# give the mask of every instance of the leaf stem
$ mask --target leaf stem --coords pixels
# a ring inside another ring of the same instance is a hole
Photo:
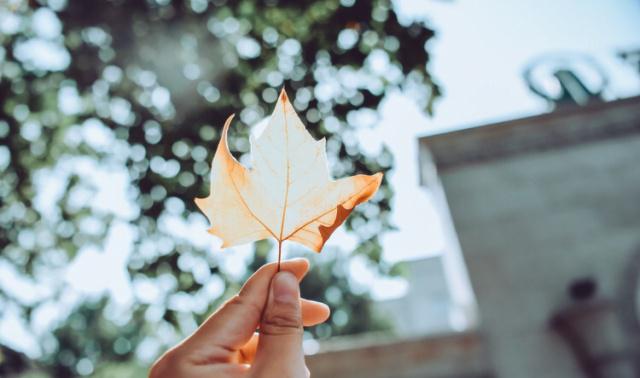
[[[278,242],[278,259],[277,268],[277,272],[280,272],[281,268],[281,264],[282,246],[282,242],[280,239]]]

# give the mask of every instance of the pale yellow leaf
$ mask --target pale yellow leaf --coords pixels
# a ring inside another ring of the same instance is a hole
[[[211,193],[207,198],[196,198],[196,203],[208,218],[211,224],[210,232],[223,240],[223,248],[271,237],[280,243],[285,240],[296,241],[319,253],[331,234],[346,218],[356,205],[371,198],[378,189],[382,179],[382,173],[371,175],[357,175],[333,181],[328,170],[324,139],[317,141],[310,135],[296,113],[283,89],[267,127],[259,137],[251,139],[251,168],[244,167],[231,155],[227,141],[227,135],[233,116],[227,119],[213,160],[211,174]]]

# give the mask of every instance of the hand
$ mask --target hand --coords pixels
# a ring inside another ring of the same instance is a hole
[[[309,377],[309,372],[305,365],[302,347],[303,326],[311,326],[324,322],[329,316],[329,308],[325,304],[300,298],[298,283],[308,271],[309,263],[306,259],[293,259],[282,263],[280,272],[276,273],[277,263],[266,264],[253,274],[238,293],[208,318],[192,335],[160,357],[153,365],[150,372],[150,378],[223,378],[232,377],[252,378],[265,377],[292,378]],[[260,333],[254,333],[259,326]]]

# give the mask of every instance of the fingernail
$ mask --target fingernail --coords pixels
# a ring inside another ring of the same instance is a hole
[[[290,303],[294,302],[298,300],[298,283],[296,277],[290,272],[283,271],[276,274],[273,280],[273,288],[274,300],[277,302],[286,303]]]

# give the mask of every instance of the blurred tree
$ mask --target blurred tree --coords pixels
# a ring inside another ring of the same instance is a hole
[[[209,163],[225,117],[237,111],[242,124],[253,125],[270,113],[280,87],[285,86],[314,138],[325,137],[334,176],[390,170],[393,159],[386,148],[374,156],[366,155],[355,136],[357,128],[372,127],[378,105],[389,88],[409,90],[429,113],[439,92],[426,69],[428,55],[424,46],[434,33],[422,24],[401,24],[389,0],[250,1],[200,0],[44,0],[32,1],[10,0],[0,6],[0,90],[0,268],[19,277],[33,292],[26,295],[0,286],[0,317],[12,311],[33,326],[56,304],[63,304],[69,316],[53,333],[41,332],[41,362],[49,372],[61,377],[90,374],[98,363],[149,359],[187,333],[227,296],[238,289],[240,278],[222,269],[210,249],[180,231],[206,228],[204,217],[197,212],[191,198],[208,194]],[[309,330],[309,336],[320,338],[384,328],[371,312],[366,291],[354,290],[347,274],[350,256],[364,257],[384,275],[391,269],[381,261],[380,234],[389,228],[391,189],[385,179],[377,197],[354,212],[345,225],[358,241],[356,249],[319,260],[303,285],[303,295],[332,304],[333,314],[328,324]],[[123,308],[106,299],[73,297],[61,275],[82,251],[101,250],[106,239],[127,242],[120,230],[129,228],[134,247],[126,262],[134,295]],[[232,149],[245,162],[248,154],[248,127],[235,126],[230,136]],[[245,276],[265,262],[272,243],[259,241]],[[100,191],[106,180],[116,188],[121,180],[127,206],[115,206],[116,200]]]

